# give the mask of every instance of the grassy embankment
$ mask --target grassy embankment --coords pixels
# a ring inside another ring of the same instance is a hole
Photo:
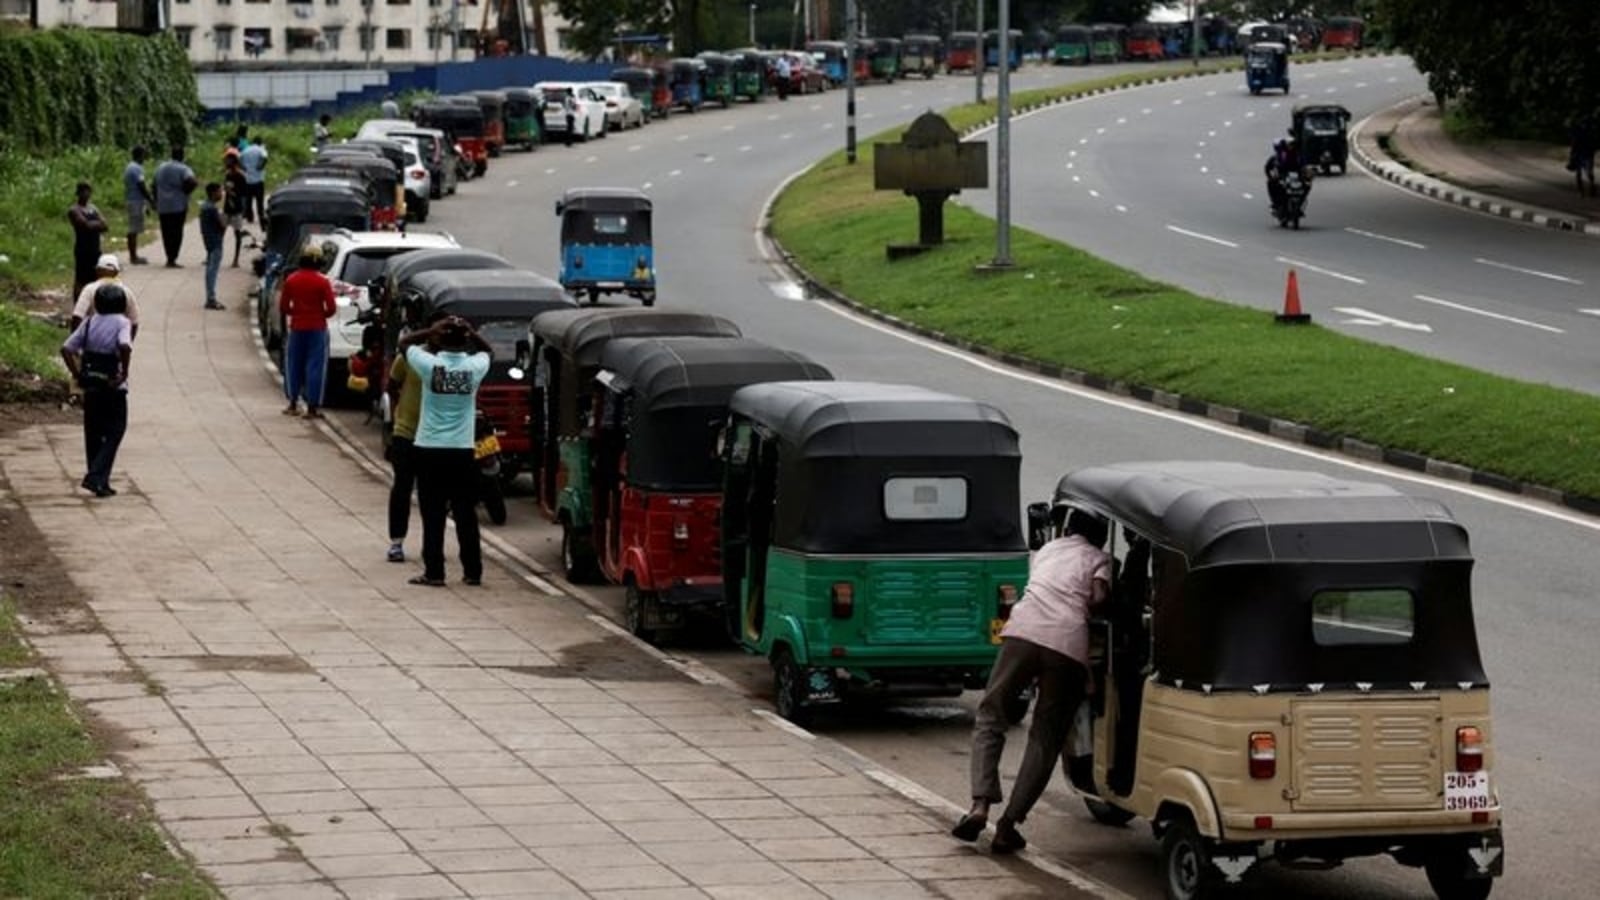
[[[1589,497],[1600,497],[1600,469],[1592,464],[1600,447],[1600,398],[1546,386],[1524,383],[1345,336],[1323,328],[1278,326],[1269,314],[1196,295],[1147,278],[1021,228],[1013,232],[1014,257],[1026,271],[999,276],[976,274],[974,265],[992,258],[993,220],[954,204],[946,208],[946,245],[931,253],[887,263],[883,245],[915,239],[916,205],[898,193],[872,189],[872,143],[899,139],[895,129],[863,141],[858,165],[847,165],[841,152],[826,159],[789,186],[773,208],[773,234],[811,276],[859,302],[918,325],[997,350],[1125,382],[1305,424],[1329,433],[1434,457]],[[1138,79],[1134,76],[1017,93],[1018,108]],[[969,104],[945,112],[957,131],[992,118],[994,106]]]
[[[158,832],[148,824],[152,814],[138,788],[122,778],[98,779],[75,777],[78,770],[104,762],[103,751],[73,712],[59,686],[48,676],[37,674],[0,680],[0,799],[0,897],[140,897],[178,900],[215,897],[216,893],[186,862],[169,852]],[[0,598],[0,671],[33,665],[33,656],[17,634],[14,606]]]

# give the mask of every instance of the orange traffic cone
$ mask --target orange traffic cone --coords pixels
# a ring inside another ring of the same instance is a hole
[[[1297,276],[1296,272],[1292,267],[1288,272],[1284,305],[1283,311],[1275,315],[1275,319],[1278,323],[1291,324],[1308,324],[1311,320],[1311,315],[1302,311],[1299,295]]]

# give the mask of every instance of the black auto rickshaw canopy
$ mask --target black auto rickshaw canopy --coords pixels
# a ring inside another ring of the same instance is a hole
[[[649,69],[634,67],[624,67],[612,70],[609,76],[611,80],[626,84],[634,95],[647,97],[651,94],[657,73]]]
[[[1335,104],[1305,104],[1295,106],[1292,111],[1292,126],[1295,134],[1330,136],[1345,133],[1351,114],[1345,107]]]
[[[427,248],[390,256],[385,266],[384,277],[396,290],[403,291],[413,277],[425,273],[439,271],[456,271],[474,269],[515,269],[514,264],[497,254],[479,249],[462,247],[458,248]]]
[[[504,102],[507,115],[520,118],[536,114],[541,102],[539,94],[530,88],[507,88],[499,92],[504,96]]]
[[[1245,53],[1247,64],[1259,67],[1271,67],[1275,69],[1280,69],[1285,66],[1288,52],[1285,44],[1269,42],[1257,42],[1249,45]]]
[[[501,374],[516,363],[520,343],[525,341],[532,322],[542,313],[576,306],[576,301],[557,282],[535,273],[513,268],[486,268],[482,269],[432,270],[417,272],[409,276],[401,289],[401,298],[409,321],[426,323],[441,315],[458,316],[470,322],[493,349],[491,377]]]
[[[1055,503],[1106,514],[1153,543],[1153,676],[1167,684],[1204,690],[1299,691],[1330,689],[1452,689],[1485,685],[1470,600],[1472,560],[1466,531],[1440,502],[1404,494],[1386,485],[1346,480],[1309,472],[1267,469],[1229,462],[1155,462],[1093,467],[1068,474],[1057,486]]]
[[[873,38],[871,50],[872,58],[882,58],[898,61],[901,54],[902,41],[898,38],[889,37]]]
[[[370,225],[371,203],[366,194],[353,186],[344,184],[309,184],[292,182],[277,189],[269,196],[266,211],[266,237],[264,251],[286,257],[296,250],[309,225],[313,231],[330,231],[340,228],[365,231]]]
[[[360,170],[334,165],[312,165],[296,170],[284,184],[291,185],[321,187],[347,187],[360,193],[371,203],[375,200],[376,183],[371,176]]]
[[[474,91],[470,93],[484,113],[486,117],[499,117],[508,99],[506,91],[502,90],[489,89]]]
[[[754,383],[778,380],[831,380],[831,372],[805,356],[742,337],[653,337],[616,339],[607,343],[601,352],[599,381],[610,391],[628,399],[627,433],[629,483],[651,489],[715,489],[722,483],[717,441],[730,398],[738,389]]]
[[[552,348],[579,368],[591,368],[600,365],[600,352],[608,342],[619,338],[662,336],[739,337],[743,334],[735,323],[719,316],[689,311],[629,306],[613,308],[585,308],[555,311],[541,316],[534,321],[531,332],[544,345]]]
[[[695,58],[704,63],[708,72],[714,76],[728,73],[732,71],[734,57],[717,51],[704,51],[698,54]]]
[[[703,60],[692,58],[674,58],[669,63],[669,68],[673,82],[681,82],[692,79],[699,78],[707,69],[707,65]]]
[[[1091,41],[1091,31],[1089,27],[1081,24],[1067,24],[1058,28],[1056,36],[1058,41],[1064,43],[1081,43],[1086,44]]]
[[[344,168],[360,172],[373,182],[373,202],[375,207],[385,209],[397,206],[399,191],[403,183],[398,169],[390,162],[381,156],[365,154],[358,150],[353,150],[346,153],[320,153],[316,164],[335,168]]]
[[[982,402],[912,386],[858,382],[811,381],[754,384],[735,393],[729,404],[734,423],[749,422],[765,444],[777,446],[776,478],[782,485],[774,512],[773,545],[809,553],[1023,552],[1027,548],[1020,522],[1020,450],[1018,433],[1001,410]]]
[[[440,99],[421,105],[417,111],[417,123],[423,127],[438,128],[452,137],[478,138],[484,134],[484,114],[474,99],[470,105]]]
[[[606,244],[647,244],[652,240],[652,202],[649,196],[638,190],[621,188],[577,188],[566,191],[556,205],[556,214],[562,218],[561,243]]]
[[[361,138],[323,147],[324,152],[347,148],[352,149],[364,149],[374,151],[394,165],[397,170],[403,171],[406,166],[408,149],[406,145],[397,140],[374,138]]]
[[[765,59],[759,50],[742,50],[729,54],[734,71],[748,73],[752,72],[764,75],[765,71]]]

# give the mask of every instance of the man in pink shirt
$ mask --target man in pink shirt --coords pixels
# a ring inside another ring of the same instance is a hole
[[[1103,602],[1110,592],[1111,559],[1103,550],[1109,531],[1105,518],[1077,508],[1068,514],[1062,536],[1042,546],[1032,557],[1028,584],[1021,600],[1014,606],[1002,635],[1001,647],[976,714],[970,762],[973,804],[951,832],[960,840],[975,841],[985,830],[991,805],[1003,799],[998,769],[1007,737],[1006,703],[1037,678],[1038,688],[1027,745],[1007,807],[997,823],[991,851],[998,854],[1013,853],[1027,845],[1017,828],[1042,794],[1066,743],[1071,718],[1084,696],[1089,676],[1087,624],[1091,608]]]

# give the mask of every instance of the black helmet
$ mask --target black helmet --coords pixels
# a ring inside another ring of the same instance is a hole
[[[107,283],[98,287],[93,298],[94,312],[104,315],[123,314],[127,312],[127,294],[122,286],[112,283]]]

